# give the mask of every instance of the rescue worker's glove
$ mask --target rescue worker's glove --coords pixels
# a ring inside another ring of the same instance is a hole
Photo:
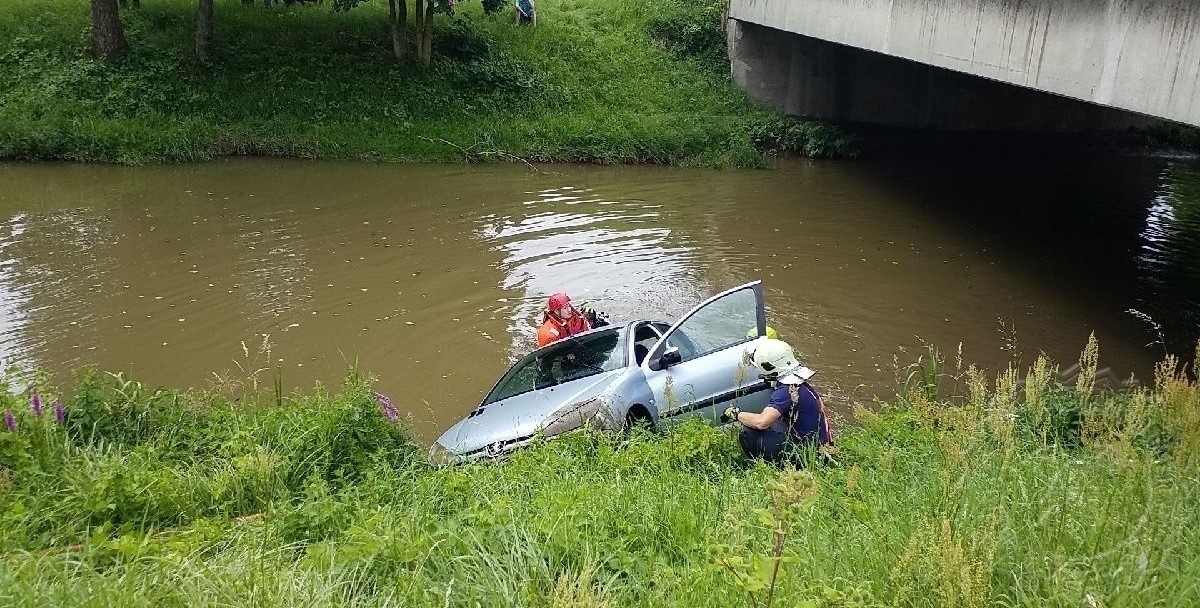
[[[598,312],[589,306],[584,306],[580,311],[592,328],[607,326],[609,323],[606,316]]]
[[[734,407],[731,406],[725,409],[722,415],[724,421],[733,422],[737,422],[737,415],[741,412],[740,408]]]

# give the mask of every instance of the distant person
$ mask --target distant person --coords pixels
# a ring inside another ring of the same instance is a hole
[[[739,443],[748,456],[775,462],[791,459],[799,464],[803,464],[805,455],[812,452],[824,454],[834,443],[822,398],[808,380],[816,373],[797,362],[791,345],[776,339],[769,339],[754,350],[751,358],[755,366],[774,389],[768,404],[761,413],[743,412],[737,407],[726,408],[724,418],[739,424]]]
[[[541,324],[537,338],[537,347],[542,347],[565,337],[585,332],[591,329],[608,325],[608,321],[601,314],[586,306],[580,311],[573,306],[568,295],[562,292],[553,294],[549,299],[547,306],[541,316]]]
[[[527,23],[536,27],[536,12],[534,4],[534,0],[515,0],[515,11],[516,23],[519,25]]]

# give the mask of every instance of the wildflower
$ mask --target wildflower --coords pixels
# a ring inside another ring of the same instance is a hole
[[[56,399],[53,405],[53,409],[55,418],[55,424],[61,424],[65,417],[65,409],[60,399]]]
[[[40,416],[43,410],[43,406],[39,394],[35,392],[32,394],[31,401],[31,410],[35,416]]]
[[[399,413],[388,397],[380,392],[376,391],[374,393],[379,405],[381,415],[390,422],[395,423],[399,421],[400,417]]]
[[[16,426],[15,416],[11,410],[7,410],[4,417],[6,426],[9,431],[14,431]]]

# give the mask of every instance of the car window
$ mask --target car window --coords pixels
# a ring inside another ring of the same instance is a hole
[[[662,336],[662,331],[648,324],[645,324],[638,327],[634,337],[634,341],[635,345],[641,345],[648,349],[654,346]]]
[[[661,338],[663,330],[658,329],[657,324],[644,323],[638,326],[634,334],[633,341],[633,351],[635,358],[634,365],[641,365],[651,349]]]
[[[678,325],[668,337],[668,347],[678,348],[683,361],[700,357],[736,344],[748,341],[747,331],[757,327],[757,298],[753,288],[746,288],[726,295],[709,303]]]
[[[674,348],[680,352],[682,362],[694,358],[702,354],[698,347],[692,342],[685,329],[682,327],[673,333],[667,342],[667,349]]]
[[[534,390],[549,387],[624,367],[626,363],[624,340],[626,332],[624,328],[614,328],[577,337],[565,338],[546,348],[538,350],[524,358],[510,369],[484,401],[484,405]]]
[[[667,342],[666,348],[675,348],[679,350],[684,360],[695,356],[698,350],[694,343],[689,339],[685,332],[681,331],[676,331]],[[651,325],[660,337],[668,331],[672,327],[668,324],[654,321]],[[645,343],[648,348],[652,348],[657,341],[656,339]]]

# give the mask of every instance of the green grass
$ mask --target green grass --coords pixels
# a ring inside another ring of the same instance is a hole
[[[1016,372],[989,382],[974,368],[951,378],[937,365],[878,412],[858,412],[858,422],[839,436],[838,464],[797,472],[746,461],[729,432],[692,422],[663,435],[571,434],[520,452],[506,462],[441,469],[430,466],[402,423],[387,422],[368,384],[351,374],[337,396],[320,389],[263,406],[206,391],[150,390],[119,375],[90,374],[63,400],[67,421],[56,425],[49,404],[58,394],[40,379],[9,375],[0,407],[15,412],[16,431],[0,431],[0,604],[7,606],[85,605],[124,606],[476,606],[763,606],[864,606],[1183,606],[1200,598],[1200,528],[1195,525],[1200,496],[1200,390],[1166,361],[1152,387],[1119,394],[1092,394],[1090,375],[1096,361],[1085,354],[1084,371],[1070,387],[1059,384],[1047,362],[1038,361],[1019,384]],[[48,409],[36,417],[29,406],[32,391],[39,391]],[[938,400],[953,379],[965,396]]]
[[[192,52],[194,0],[151,0],[121,13],[133,51],[111,67],[89,57],[89,8],[79,0],[8,0],[0,10],[0,159],[60,159],[130,163],[193,161],[234,154],[417,161],[512,160],[506,153],[537,161],[628,162],[752,166],[762,162],[763,152],[796,151],[814,156],[847,154],[848,140],[830,127],[786,119],[753,107],[729,80],[723,55],[719,3],[712,0],[676,0],[649,3],[630,0],[542,0],[537,28],[513,26],[511,11],[485,16],[477,2],[460,3],[456,16],[437,17],[433,65],[426,71],[391,59],[384,1],[373,0],[347,13],[332,13],[329,6],[249,7],[229,0],[217,2],[217,54],[208,64],[197,61]]]

